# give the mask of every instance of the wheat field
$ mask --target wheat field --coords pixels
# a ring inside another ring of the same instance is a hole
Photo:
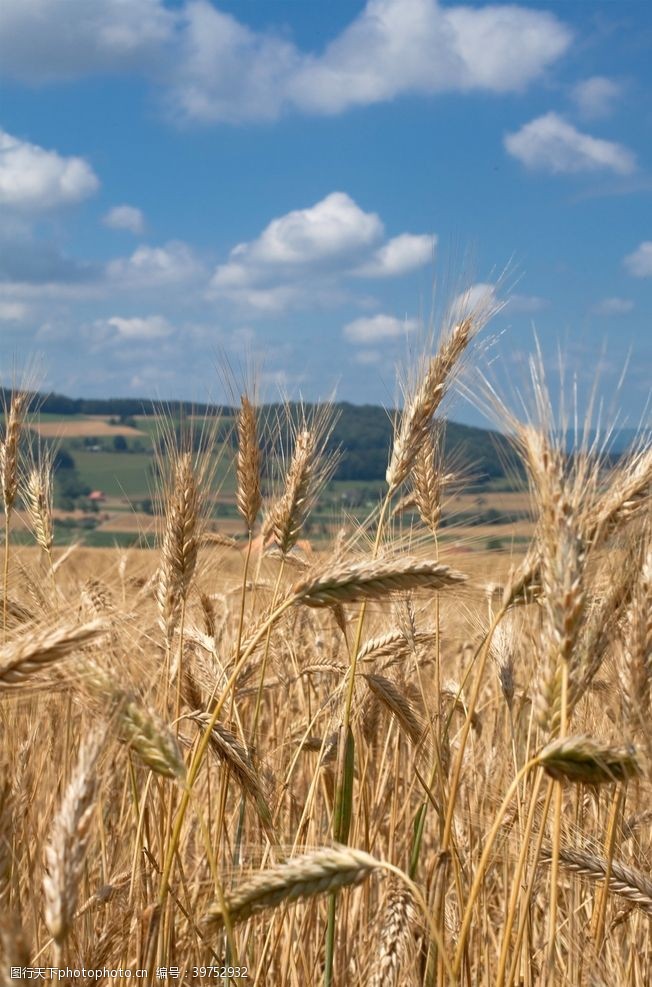
[[[169,431],[161,466],[159,551],[53,550],[52,460],[22,454],[27,399],[19,387],[12,393],[0,453],[5,530],[0,655],[0,983],[27,983],[41,967],[60,983],[251,983],[281,987],[427,985],[645,985],[652,982],[652,813],[650,809],[652,634],[651,449],[642,444],[614,462],[589,439],[568,455],[540,373],[534,370],[532,414],[521,418],[502,406],[503,421],[525,465],[536,533],[522,554],[469,556],[437,542],[442,502],[453,479],[442,457],[440,413],[483,320],[471,316],[443,333],[416,368],[395,426],[384,497],[362,525],[346,517],[332,546],[311,556],[298,549],[303,527],[335,465],[325,448],[332,423],[328,405],[293,422],[262,422],[252,388],[243,394],[236,427],[237,502],[246,539],[205,537],[212,459]],[[17,510],[26,511],[35,539],[32,547],[13,545],[10,536]],[[273,431],[290,437],[269,463],[263,453]]]

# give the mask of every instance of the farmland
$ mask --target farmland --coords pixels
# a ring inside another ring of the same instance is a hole
[[[38,411],[29,422],[30,431],[70,456],[75,474],[59,473],[60,481],[75,480],[74,498],[66,497],[68,483],[57,500],[59,525],[56,534],[58,544],[77,542],[88,545],[141,544],[143,532],[150,541],[156,529],[152,514],[158,510],[156,491],[156,447],[165,421],[157,414],[135,416],[125,421],[110,415],[57,414]],[[497,459],[498,476],[475,482],[474,492],[461,492],[459,484],[443,501],[442,526],[454,528],[441,534],[442,542],[453,541],[470,551],[521,545],[531,533],[529,504],[520,479],[503,475]],[[307,524],[309,535],[319,545],[331,539],[347,517],[360,521],[372,510],[383,490],[383,480],[378,478],[379,467],[371,465],[369,478],[332,479],[326,486]],[[211,528],[234,537],[244,537],[244,529],[235,506],[235,472],[230,468],[232,455],[230,444],[218,440],[213,448],[214,463],[211,502]],[[493,457],[492,434],[472,429],[474,448],[469,450],[467,433],[453,424],[452,452],[468,467],[478,467],[472,457],[479,453],[489,463]],[[356,419],[351,405],[344,408],[351,433],[336,430],[333,445],[341,450],[341,462],[346,463],[351,450],[357,449]],[[390,448],[386,413],[381,409],[364,409],[360,417],[360,427],[372,417],[380,425],[378,454],[382,463]],[[189,415],[187,420],[197,432],[216,420]],[[222,419],[225,436],[233,427],[233,415]],[[96,490],[102,499],[90,504],[87,495]],[[22,542],[25,536],[19,525],[13,535]]]

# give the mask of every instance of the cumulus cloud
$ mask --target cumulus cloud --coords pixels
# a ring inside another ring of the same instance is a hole
[[[478,89],[497,92],[520,91],[565,52],[571,42],[570,30],[551,14],[512,6],[492,6],[480,10],[462,6],[442,8],[435,0],[369,0],[363,10],[320,53],[302,52],[284,36],[253,31],[201,0],[185,8],[185,27],[173,98],[178,111],[191,118],[206,121],[274,118],[287,108],[317,114],[337,114],[354,107],[388,101],[407,93],[430,94]]]
[[[2,73],[21,81],[38,83],[75,78],[88,74],[154,69],[160,62],[166,47],[172,40],[177,17],[159,0],[103,0],[99,3],[90,3],[86,0],[66,0],[64,14],[60,0],[4,0],[0,6],[0,61]]]
[[[204,0],[185,5],[183,12],[183,27],[179,37],[179,56],[171,70],[172,83],[168,90],[169,100],[174,112],[184,118],[200,122],[237,122],[244,119],[270,120],[278,116],[289,80],[294,75],[301,60],[300,54],[292,43],[275,34],[255,32]]]
[[[633,300],[619,297],[610,297],[601,300],[593,306],[592,311],[595,315],[606,316],[623,315],[631,312],[634,308],[634,304]]]
[[[141,210],[136,207],[128,205],[122,205],[111,208],[103,218],[103,222],[107,227],[118,230],[125,230],[136,235],[143,233],[145,225],[144,216]]]
[[[120,339],[135,340],[149,340],[165,338],[172,334],[173,328],[165,317],[159,315],[151,315],[142,317],[126,317],[113,316],[99,323],[100,327],[105,325],[115,330]]]
[[[249,244],[240,244],[231,252],[237,267],[246,265],[301,266],[353,254],[372,243],[380,237],[383,228],[380,218],[374,213],[365,213],[346,193],[334,192],[312,207],[292,211],[270,223],[256,241]]]
[[[190,247],[181,241],[171,241],[160,247],[141,245],[128,257],[115,259],[107,264],[106,275],[108,280],[124,287],[144,288],[180,284],[198,278],[204,269]]]
[[[417,235],[405,233],[391,239],[374,253],[370,260],[358,267],[354,273],[360,276],[379,278],[386,277],[399,276],[424,265],[432,260],[437,238],[434,234]]]
[[[350,322],[343,327],[343,335],[350,343],[366,345],[373,344],[403,336],[417,328],[418,322],[413,319],[405,319],[401,320],[393,316],[385,314],[379,314],[369,317],[361,317]]]
[[[59,0],[5,0],[0,7],[0,63],[5,74],[24,81],[48,81],[95,73],[139,71],[167,90],[169,102],[177,116],[202,122],[274,119],[285,110],[322,114],[342,113],[349,108],[392,100],[404,94],[480,90],[498,93],[521,90],[538,77],[567,50],[573,38],[568,27],[553,14],[514,5],[474,7],[460,5],[443,7],[435,0],[368,0],[365,6],[322,51],[303,51],[286,35],[272,29],[254,30],[206,0],[187,0],[173,8],[161,0],[109,0],[89,5],[87,0],[66,0],[66,18],[61,17]]]
[[[603,76],[593,76],[575,84],[571,91],[572,100],[582,116],[588,119],[595,119],[608,116],[612,113],[618,100],[622,96],[623,87],[621,83]]]
[[[95,192],[100,185],[97,177],[88,163],[79,157],[65,157],[52,150],[48,150],[0,130],[0,204],[20,210],[38,212],[81,201]]]
[[[508,152],[531,170],[545,171],[553,174],[590,172],[607,170],[623,175],[631,174],[637,168],[634,154],[622,144],[597,138],[578,130],[554,112],[550,112],[524,125],[519,131],[506,135],[504,143]]]
[[[626,269],[632,276],[643,278],[652,277],[652,241],[643,241],[635,251],[625,257],[623,262]]]
[[[210,282],[209,294],[227,299],[259,311],[280,311],[305,304],[326,304],[343,298],[342,282],[349,276],[379,277],[398,276],[424,263],[431,255],[434,236],[402,234],[382,244],[385,229],[377,213],[365,211],[344,192],[334,192],[310,207],[294,210],[271,221],[255,240],[237,245],[231,251],[227,262],[218,266]]]

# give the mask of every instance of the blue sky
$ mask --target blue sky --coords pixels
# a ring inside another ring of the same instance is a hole
[[[491,324],[499,338],[479,361],[491,360],[500,377],[519,384],[535,328],[551,364],[561,343],[568,368],[588,387],[598,370],[607,394],[630,359],[619,403],[635,423],[649,394],[652,362],[652,101],[652,9],[647,2],[526,3],[507,5],[437,3],[433,0],[293,0],[176,0],[4,0],[0,7],[0,369],[3,380],[30,354],[42,354],[47,387],[76,396],[222,397],[216,367],[222,352],[237,366],[246,352],[262,363],[262,382],[271,398],[277,385],[313,400],[336,388],[340,399],[388,403],[394,397],[394,364],[416,340],[431,308],[434,281],[441,310],[463,289],[507,303]],[[455,418],[477,421],[475,411],[459,408]]]

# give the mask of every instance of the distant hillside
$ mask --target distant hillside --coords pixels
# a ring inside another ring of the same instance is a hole
[[[340,401],[334,408],[337,419],[330,441],[330,448],[339,447],[343,453],[334,479],[364,481],[382,480],[385,476],[392,433],[391,413],[379,406],[369,405],[359,406]],[[450,422],[446,429],[445,452],[447,458],[452,456],[472,477],[480,482],[505,476],[505,465],[508,461],[513,469],[515,460],[509,441],[500,433]],[[137,415],[156,416],[160,411],[161,404],[148,399],[75,399],[56,394],[45,395],[33,394],[31,409],[40,413],[65,416],[86,415],[92,416],[105,415],[124,420]],[[225,420],[219,431],[225,439],[230,430],[228,419],[235,415],[235,409],[187,402],[170,402],[170,414],[220,416]],[[281,405],[266,405],[263,411],[273,421]],[[0,399],[5,401],[11,397],[8,391],[0,389]],[[290,409],[294,417],[298,414],[299,405],[293,404]]]
[[[371,479],[384,479],[392,435],[392,420],[386,409],[370,405],[358,406],[343,402],[337,405],[339,416],[332,437],[332,444],[345,450],[335,478],[354,480]],[[445,455],[447,459],[452,457],[469,472],[471,476],[480,482],[505,476],[507,462],[513,463],[514,455],[509,441],[499,433],[479,428],[448,422],[445,437]]]

